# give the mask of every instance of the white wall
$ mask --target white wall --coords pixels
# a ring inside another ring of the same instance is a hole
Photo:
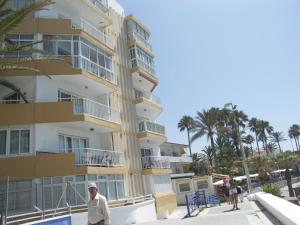
[[[259,192],[253,195],[255,195],[255,200],[259,201],[265,209],[267,209],[269,213],[270,213],[276,218],[284,225],[300,225],[300,207],[281,198],[277,197],[273,195],[262,192]]]
[[[36,140],[35,144],[36,150],[41,151],[47,151],[58,152],[59,148],[59,134],[63,134],[68,135],[82,137],[89,139],[89,147],[91,148],[98,149],[111,150],[111,138],[109,133],[101,133],[101,134],[93,132],[88,131],[84,131],[51,124],[36,124],[36,136],[35,140]]]
[[[172,185],[170,177],[170,175],[153,175],[154,193],[155,194],[161,193],[172,192]]]
[[[111,225],[126,225],[139,223],[148,222],[156,220],[156,216],[155,205],[154,200],[150,200],[145,202],[133,205],[126,206],[122,207],[112,208],[110,209],[111,219]],[[72,214],[72,225],[80,225],[87,224],[87,212],[83,213],[75,214]]]

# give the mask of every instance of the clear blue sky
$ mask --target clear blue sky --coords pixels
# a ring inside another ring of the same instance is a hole
[[[294,123],[300,124],[300,93],[299,89],[300,81],[300,0],[186,0],[182,1],[172,0],[119,0],[120,4],[124,7],[126,14],[134,13],[151,31],[151,43],[154,49],[156,70],[160,81],[155,93],[160,96],[164,110],[157,121],[165,125],[169,141],[187,143],[186,133],[180,133],[177,127],[178,120],[184,115],[190,115],[194,117],[197,111],[213,107],[222,107],[225,103],[232,102],[251,117],[255,117],[269,121],[276,131],[284,131],[286,136],[289,126]],[[206,143],[206,139],[204,138],[192,144],[193,151],[199,151]],[[282,147],[291,149],[291,145],[288,140]]]

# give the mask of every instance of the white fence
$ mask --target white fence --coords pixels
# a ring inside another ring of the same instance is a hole
[[[74,150],[75,154],[75,160],[77,165],[99,166],[109,167],[118,166],[124,166],[124,153],[116,151],[104,150],[94,149],[88,148],[84,148],[82,149],[76,149]]]
[[[143,92],[136,90],[134,90],[134,95],[135,99],[137,99],[142,98],[142,97],[147,99],[155,103],[160,104],[160,98],[157,96],[156,96],[149,92]]]
[[[160,134],[161,135],[165,135],[165,127],[161,125],[148,121],[141,121],[143,122],[139,122],[138,127],[138,131],[141,132],[148,131],[154,133]]]
[[[164,157],[154,156],[144,156],[146,157],[142,157],[142,168],[145,169],[152,168],[165,169],[165,168],[169,169],[170,167],[170,163],[168,159],[169,158]]]
[[[120,122],[120,115],[119,111],[103,104],[94,101],[89,99],[83,99],[85,98],[81,99],[72,99],[73,105],[73,110],[74,114],[86,114],[91,116],[94,117],[113,122],[118,123]]]

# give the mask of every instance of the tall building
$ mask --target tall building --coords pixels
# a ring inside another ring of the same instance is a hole
[[[64,191],[63,182],[71,182],[74,193],[64,199],[73,205],[79,205],[88,199],[87,184],[92,181],[96,181],[102,193],[111,201],[149,194],[153,194],[156,202],[156,210],[159,217],[172,212],[176,205],[176,196],[172,189],[170,160],[161,154],[160,145],[167,141],[164,126],[154,122],[162,111],[159,97],[153,94],[158,83],[158,77],[155,72],[153,50],[149,41],[150,31],[142,22],[133,15],[125,16],[123,8],[114,0],[59,0],[54,4],[47,6],[47,10],[36,12],[29,16],[10,32],[7,38],[19,45],[36,42],[35,47],[45,52],[12,53],[4,55],[4,59],[33,57],[35,60],[29,62],[25,60],[21,65],[32,68],[31,70],[10,70],[0,72],[0,79],[14,86],[20,92],[1,86],[0,93],[0,176],[14,178],[16,188],[14,196],[10,203],[9,210],[21,210],[32,205],[40,206],[40,192],[47,193],[43,200],[46,208],[55,208]],[[16,9],[32,2],[32,0],[11,0],[10,7]],[[45,188],[39,191],[41,182]],[[17,178],[23,178],[20,182]]]

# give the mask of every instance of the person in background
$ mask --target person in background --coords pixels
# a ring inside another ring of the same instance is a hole
[[[88,205],[88,225],[109,225],[110,223],[110,214],[108,204],[106,198],[98,193],[98,189],[96,183],[90,183],[88,186],[88,190],[90,194],[90,199],[87,205]]]
[[[236,210],[240,209],[238,207],[238,201],[237,190],[235,181],[232,178],[230,181],[230,185],[229,192],[230,198],[233,204],[233,208],[232,210],[236,209]]]
[[[241,204],[243,201],[243,192],[244,192],[241,186],[239,184],[236,188],[237,190],[238,199],[240,199]]]

